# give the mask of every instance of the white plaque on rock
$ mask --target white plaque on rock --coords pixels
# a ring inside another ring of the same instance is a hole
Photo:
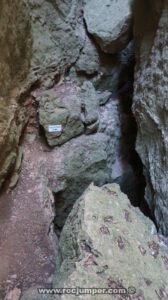
[[[52,133],[55,132],[61,132],[62,130],[62,125],[48,125],[48,132]]]

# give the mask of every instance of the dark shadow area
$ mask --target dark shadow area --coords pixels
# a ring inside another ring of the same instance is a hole
[[[136,150],[137,125],[132,111],[133,93],[135,59],[133,48],[133,43],[130,50],[131,54],[122,52],[122,58],[124,66],[120,76],[118,91],[120,102],[120,108],[121,130],[121,142],[120,146],[121,156],[124,161],[130,165],[132,170],[127,172],[122,178],[120,182],[121,190],[126,193],[131,202],[132,205],[140,208],[140,210],[156,224],[154,217],[152,214],[144,197],[145,193],[145,188],[146,184],[144,175],[143,174],[143,166],[140,158]]]

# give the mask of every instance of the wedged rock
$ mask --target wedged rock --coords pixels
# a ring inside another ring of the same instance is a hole
[[[82,86],[81,89],[81,94],[82,108],[83,120],[86,125],[90,125],[97,122],[98,120],[99,114],[98,116],[99,108],[99,103],[95,89],[92,83],[88,81],[85,81]]]
[[[112,93],[108,91],[103,91],[105,92],[98,91],[97,94],[98,101],[100,106],[103,105],[107,104],[106,103],[110,98]]]
[[[85,42],[85,44],[78,60],[76,64],[75,65],[77,72],[84,72],[89,75],[91,75],[97,72],[98,71],[100,66],[99,55],[96,47],[90,38],[86,35]]]
[[[79,137],[68,142],[60,148],[51,152],[48,162],[46,174],[45,176],[48,178],[48,185],[50,189],[53,193],[55,197],[55,206],[56,214],[55,223],[58,228],[61,228],[64,224],[65,220],[67,216],[71,210],[74,203],[83,192],[88,186],[92,182],[99,186],[103,185],[109,181],[109,171],[107,163],[107,157],[108,137],[104,134],[98,133],[93,135],[83,135]],[[45,173],[46,166],[43,166],[39,173]]]
[[[155,217],[158,228],[163,234],[168,235],[168,188],[167,190],[168,182],[168,140],[167,136],[168,130],[168,124],[167,120],[168,116],[168,60],[167,52],[168,42],[168,25],[167,21],[168,17],[168,9],[166,6],[162,13],[162,4],[155,1],[149,5],[151,5],[152,9],[145,10],[145,20],[151,19],[150,25],[145,21],[143,27],[143,35],[140,40],[139,34],[140,30],[140,18],[135,25],[136,49],[137,63],[135,75],[134,98],[133,110],[138,126],[138,133],[136,147],[143,163],[144,173],[147,185],[146,186],[145,198],[154,217]],[[142,3],[136,8],[139,15],[141,7],[141,17],[146,7],[146,2],[142,1]],[[159,22],[160,13],[162,15]]]
[[[60,237],[60,254],[61,262],[59,271],[55,276],[54,287],[60,287],[105,288],[126,288],[130,294],[127,299],[135,299],[139,298],[152,300],[153,299],[160,299],[162,294],[163,299],[167,299],[168,295],[168,249],[160,246],[154,224],[137,209],[131,206],[127,197],[120,190],[119,185],[113,184],[98,188],[92,184],[75,204],[67,220]],[[87,299],[125,299],[125,296],[97,295],[86,295]],[[75,299],[76,296],[72,295],[55,296],[51,299]],[[81,294],[78,299],[84,299]]]
[[[84,9],[84,16],[89,33],[94,37],[96,41],[99,45],[102,51],[113,54],[118,52],[124,48],[125,48],[129,41],[131,37],[132,28],[132,13],[131,8],[132,0],[127,0],[123,1],[119,0],[116,1],[112,0],[106,0],[102,2],[101,0],[88,0]]]
[[[82,121],[81,112],[81,101],[79,88],[69,83],[65,83],[58,86],[56,86],[52,89],[43,92],[39,97],[39,122],[44,128],[47,140],[50,146],[60,145],[66,142],[72,138],[81,134],[84,132],[84,126]],[[52,132],[49,127],[55,125],[60,125],[61,127],[58,132]]]
[[[44,128],[46,137],[49,145],[52,146],[62,145],[69,140],[84,133],[84,130],[88,134],[94,133],[98,130],[99,122],[99,103],[97,95],[94,87],[91,82],[85,81],[81,87],[80,87],[69,81],[66,81],[61,84],[54,86],[54,88],[48,90],[37,94],[36,99],[39,103],[39,119],[40,125]],[[61,126],[60,130],[56,132],[52,132],[51,126],[55,126],[56,124]]]
[[[108,164],[110,172],[110,180],[114,180],[115,178],[119,176],[123,173],[122,166],[119,168],[118,166],[118,172],[115,172],[115,167],[116,161],[118,158],[120,151],[121,128],[120,119],[120,113],[119,109],[120,105],[119,101],[120,101],[118,97],[112,97],[106,105],[101,106],[99,112],[99,120],[100,118],[99,128],[98,132],[105,134],[109,137],[109,141],[107,149],[108,155]]]

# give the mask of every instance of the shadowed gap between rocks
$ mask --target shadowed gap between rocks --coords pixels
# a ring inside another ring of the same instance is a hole
[[[120,147],[120,154],[123,161],[127,164],[131,166],[131,169],[126,172],[121,176],[111,181],[119,184],[123,192],[126,193],[131,202],[132,205],[140,208],[140,210],[156,224],[155,220],[144,198],[146,182],[143,173],[143,166],[140,158],[135,149],[136,145],[137,125],[134,117],[132,111],[133,92],[134,76],[135,57],[134,54],[130,60],[124,61],[124,57],[120,58],[125,66],[120,74],[119,83],[117,89],[117,96],[119,100],[121,134]],[[74,203],[81,195],[90,183],[90,179],[80,178],[75,178],[69,179],[68,185],[71,187],[57,193],[53,193],[55,198],[55,210],[59,212],[59,217],[55,216],[55,230],[58,236],[59,236],[66,219],[70,212],[72,208]],[[108,60],[110,56],[105,54],[103,59]],[[95,183],[100,186],[104,183],[100,182]],[[44,136],[44,130],[40,131],[42,136]],[[86,181],[85,182],[81,184],[82,180]],[[90,75],[88,79],[93,78]],[[81,189],[79,194],[79,185]],[[66,198],[66,204],[64,207],[65,200]],[[81,73],[79,72],[78,77]],[[85,75],[83,73],[81,75]]]
[[[121,118],[121,137],[122,135],[120,149],[121,147],[121,154],[126,162],[132,166],[132,172],[127,174],[127,178],[124,176],[115,181],[120,184],[121,190],[126,193],[133,206],[140,208],[144,215],[148,217],[154,222],[156,227],[157,227],[154,217],[144,197],[146,184],[145,177],[143,174],[143,165],[141,160],[136,150],[137,125],[132,110],[133,99],[134,83],[134,71],[136,60],[134,55],[132,60],[125,62],[125,67],[121,73],[118,87],[118,91],[120,100]]]

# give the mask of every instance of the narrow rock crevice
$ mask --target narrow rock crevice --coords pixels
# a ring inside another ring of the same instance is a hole
[[[142,212],[154,222],[157,227],[155,218],[150,209],[145,199],[145,192],[146,182],[145,177],[143,173],[143,164],[139,155],[136,150],[136,144],[137,132],[138,130],[136,120],[133,114],[132,107],[133,103],[134,81],[134,74],[136,62],[135,58],[134,47],[133,42],[130,42],[129,46],[124,50],[120,53],[120,59],[125,66],[120,74],[120,78],[118,87],[118,91],[120,102],[120,108],[121,136],[120,153],[123,161],[132,167],[130,171],[129,171],[122,177],[117,181],[120,185],[122,191],[126,193],[133,206],[139,207]]]
[[[115,91],[113,86],[111,84],[111,95],[107,101],[103,101],[99,109],[99,125],[98,132],[106,133],[109,137],[108,146],[106,150],[108,155],[107,159],[107,163],[110,171],[109,176],[106,180],[97,184],[103,185],[104,183],[113,182],[119,183],[122,191],[127,194],[133,206],[139,207],[141,211],[155,223],[155,220],[144,198],[146,182],[143,173],[143,165],[139,156],[136,150],[137,125],[132,111],[133,93],[134,77],[135,57],[134,53],[133,42],[130,42],[126,48],[118,55],[103,54],[103,52],[99,51],[102,67],[107,66],[108,62],[111,63],[111,68],[108,66],[110,72],[115,64],[121,63],[121,72],[119,73],[118,84]],[[59,237],[60,234],[66,219],[70,212],[75,202],[87,187],[91,181],[95,182],[96,178],[96,174],[91,171],[91,165],[89,165],[90,170],[85,170],[83,174],[79,172],[77,176],[73,172],[71,178],[68,178],[64,173],[64,180],[66,177],[66,188],[62,191],[54,193],[55,203],[55,210],[57,213],[54,222],[56,232]],[[116,170],[115,174],[120,174],[119,176],[111,174],[112,171],[118,159],[121,166],[121,175],[119,170]],[[103,165],[100,162],[100,169],[98,163],[96,167],[99,172]],[[91,178],[87,177],[86,172],[91,172]],[[118,146],[118,153],[114,153],[113,147],[117,149]],[[71,156],[68,164],[71,165],[73,157]],[[78,165],[80,170],[82,165],[77,161],[76,164]],[[110,76],[109,76],[108,87],[110,91]],[[97,86],[98,90],[101,91],[101,86]],[[83,74],[87,79],[87,74]],[[112,127],[111,122],[115,122]],[[116,129],[118,133],[114,132]],[[108,79],[106,78],[106,84]]]

